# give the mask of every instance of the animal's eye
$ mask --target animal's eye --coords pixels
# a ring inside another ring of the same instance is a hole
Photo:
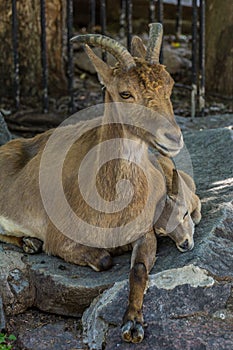
[[[187,210],[183,217],[184,220],[185,218],[188,214],[188,212]]]
[[[119,93],[122,98],[124,99],[128,99],[133,96],[131,94],[129,91],[124,91]]]

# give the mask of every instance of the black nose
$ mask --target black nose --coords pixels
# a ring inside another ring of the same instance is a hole
[[[178,246],[183,250],[188,250],[189,248],[189,242],[187,238],[183,243]]]
[[[180,143],[182,135],[180,133],[178,136],[173,134],[167,133],[163,134],[170,140],[173,142]]]

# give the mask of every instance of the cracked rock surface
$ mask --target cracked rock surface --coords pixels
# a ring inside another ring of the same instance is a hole
[[[190,252],[183,254],[177,250],[174,243],[168,239],[159,239],[157,260],[150,277],[150,286],[144,301],[144,313],[147,324],[144,341],[139,345],[133,345],[133,349],[185,349],[232,350],[233,344],[233,217],[232,188],[233,161],[232,132],[231,127],[201,130],[183,130],[186,146],[192,161],[193,171],[198,193],[202,201],[202,220],[195,231],[195,248]],[[58,258],[40,254],[32,256],[23,254],[21,250],[5,244],[0,244],[0,327],[5,328],[5,320],[32,307],[48,312],[68,316],[79,316],[86,310],[83,317],[84,338],[90,349],[127,349],[132,349],[132,345],[121,342],[119,329],[127,301],[128,275],[131,255],[127,254],[116,258],[114,267],[106,272],[97,273],[88,268],[71,265]],[[33,340],[30,344],[30,333],[24,332],[25,338],[21,336],[22,349],[40,350],[38,343],[40,336],[48,337],[50,332],[54,331],[54,342],[62,349],[62,336],[59,345],[57,336],[63,332],[59,322],[51,330],[47,325],[42,332],[32,332]],[[80,349],[85,347],[75,337],[73,332],[67,332],[67,340],[75,348]],[[184,155],[180,154],[175,160],[178,167],[187,163]],[[25,343],[22,339],[28,339]]]
[[[5,321],[5,314],[3,308],[3,304],[1,296],[0,299],[0,333],[2,329],[5,329],[5,324],[6,326]]]
[[[0,112],[0,146],[6,143],[12,139],[12,135],[10,133],[4,118],[1,111]]]
[[[148,325],[145,332],[145,338],[142,343],[133,345],[133,349],[165,349],[193,349],[197,350],[202,349],[231,349],[233,342],[233,310],[227,309],[226,306],[231,295],[231,283],[217,281],[206,273],[208,272],[193,265],[189,265],[182,268],[169,270],[150,276],[149,290],[144,299],[144,312],[146,316],[146,321]],[[104,292],[97,302],[95,301],[88,310],[84,313],[83,320],[85,336],[84,342],[88,343],[90,349],[102,349],[103,344],[106,344],[105,349],[132,349],[132,344],[123,343],[120,338],[120,327],[122,314],[126,306],[126,297],[128,290],[128,284],[126,281],[121,283],[116,283],[111,289]]]
[[[229,350],[233,348],[233,311],[232,302],[233,294],[232,290],[233,282],[233,188],[233,149],[232,145],[233,135],[231,128],[197,131],[185,131],[184,135],[187,148],[191,156],[194,176],[199,194],[202,200],[202,220],[196,228],[195,237],[195,248],[190,252],[182,254],[175,248],[173,242],[168,239],[159,239],[159,247],[156,262],[151,274],[150,287],[144,299],[144,310],[145,320],[148,325],[143,342],[137,345],[133,345],[133,349],[152,349],[156,350],[189,349]],[[92,303],[91,307],[84,313],[83,320],[85,341],[91,349],[102,349],[104,344],[106,350],[121,349],[132,349],[132,345],[123,343],[120,338],[120,327],[125,309],[127,304],[128,282],[118,283]],[[181,158],[185,155],[180,154],[175,160],[176,164],[180,165],[187,160]]]

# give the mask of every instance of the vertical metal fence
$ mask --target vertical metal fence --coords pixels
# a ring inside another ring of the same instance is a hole
[[[185,86],[181,84],[176,84],[177,86],[191,90],[191,113],[192,119],[197,113],[197,107],[201,115],[204,115],[205,101],[205,0],[192,0],[192,79],[191,86]],[[41,47],[42,85],[43,89],[42,94],[42,100],[43,112],[48,112],[49,105],[48,82],[48,73],[49,75],[47,60],[46,33],[46,0],[40,0]],[[73,48],[70,39],[73,34],[73,0],[66,0],[66,8],[67,18],[66,22],[67,28],[67,68],[68,92],[70,97],[69,108],[70,113],[74,111],[74,88]],[[12,39],[13,61],[13,91],[16,110],[19,109],[20,105],[19,53],[18,24],[17,9],[16,4],[17,0],[12,0]],[[125,35],[127,39],[127,46],[129,50],[133,33],[133,12],[134,0],[120,0],[121,13],[119,17],[120,29],[120,36]],[[153,22],[157,21],[163,23],[164,19],[164,0],[149,0],[148,5],[148,22]],[[107,13],[106,0],[100,0],[100,19],[101,33],[105,35],[107,28]],[[176,0],[176,35],[179,36],[182,32],[182,0]],[[96,16],[97,4],[95,0],[89,0],[89,27],[92,31],[96,24]],[[163,50],[161,50],[161,55],[160,60],[163,61]],[[106,60],[106,54],[103,52],[103,59]]]
[[[19,63],[18,42],[18,23],[16,5],[16,1],[18,0],[12,0],[12,38],[13,58],[13,66],[14,64],[13,71],[13,91],[16,109],[20,108],[19,107],[20,101],[20,96],[19,75]]]
[[[41,54],[42,74],[42,79],[43,95],[42,93],[43,99],[43,110],[46,114],[48,111],[49,104],[48,95],[48,71],[47,56],[46,35],[46,23],[45,4],[45,0],[40,0],[40,7],[41,13],[40,11],[41,27]]]
[[[73,34],[73,0],[67,0],[67,51],[67,67],[68,87],[68,91],[70,98],[69,106],[69,110],[71,113],[74,112],[74,93],[73,89],[74,81],[73,57],[73,47],[70,40],[72,38]]]

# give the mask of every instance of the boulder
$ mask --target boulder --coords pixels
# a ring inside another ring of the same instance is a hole
[[[5,329],[5,314],[3,308],[3,304],[1,296],[0,299],[0,334],[2,330]]]
[[[3,300],[6,315],[12,315],[21,313],[33,306],[43,311],[69,316],[80,316],[83,312],[90,304],[94,298],[101,294],[104,290],[110,287],[117,281],[121,281],[127,279],[130,263],[130,256],[128,255],[114,258],[114,266],[109,271],[103,272],[96,272],[88,267],[82,267],[67,263],[57,257],[49,256],[45,254],[31,255],[24,254],[14,247],[6,244],[0,244],[0,296]]]
[[[191,264],[182,268],[172,269],[150,276],[149,289],[144,301],[144,310],[148,327],[145,332],[145,338],[142,343],[133,345],[133,349],[149,350],[195,349],[230,349],[233,341],[233,313],[225,308],[231,294],[231,284],[226,282],[219,282],[212,277],[204,270]],[[110,289],[104,292],[100,298],[94,301],[90,307],[83,315],[84,336],[84,343],[88,344],[89,349],[101,350],[105,343],[105,350],[114,350],[121,349],[128,350],[132,349],[132,344],[124,343],[120,338],[120,327],[123,314],[127,304],[128,282],[117,283]]]
[[[182,348],[199,349],[231,349],[233,340],[233,309],[232,305],[233,267],[233,207],[232,203],[233,185],[232,175],[233,171],[232,145],[233,131],[229,128],[198,131],[184,131],[185,142],[188,152],[182,152],[174,159],[176,164],[182,168],[187,162],[187,154],[190,153],[193,167],[194,176],[199,194],[202,200],[202,219],[195,232],[195,248],[190,252],[183,254],[176,249],[174,243],[168,239],[159,239],[159,243],[157,260],[152,272],[149,290],[144,301],[144,313],[148,327],[143,343],[134,346],[135,349],[178,349]],[[101,349],[104,343],[106,349],[120,349],[123,344],[120,339],[120,326],[127,303],[128,281],[121,283],[117,283],[92,303],[91,307],[84,312],[83,321],[85,340],[91,349]],[[131,349],[131,345],[124,344],[124,349]]]
[[[96,71],[93,65],[89,59],[87,55],[83,49],[79,50],[78,49],[78,54],[74,56],[74,63],[75,69],[90,73],[91,74],[96,74]],[[107,57],[107,63],[112,66],[114,66],[116,62],[116,61],[113,57],[113,56],[108,54]],[[99,48],[92,48],[95,54],[101,57],[102,53],[102,50]]]
[[[0,146],[6,143],[12,139],[12,136],[8,129],[7,125],[4,119],[2,112],[0,110]]]
[[[169,73],[174,74],[180,73],[182,70],[186,70],[186,73],[191,67],[191,61],[188,57],[190,56],[190,50],[182,48],[173,48],[169,45],[165,45],[163,51],[163,56],[164,58],[163,63],[166,67]],[[78,55],[74,56],[75,69],[93,74],[96,74],[96,71],[91,62],[88,58],[86,53],[82,50],[78,50]],[[116,60],[109,53],[107,56],[107,63],[111,66],[115,66]],[[102,50],[98,48],[93,48],[93,51],[101,58]],[[122,41],[121,43],[126,46],[126,42]]]
[[[3,300],[4,308],[6,314],[11,315],[23,312],[28,308],[32,306],[34,301],[35,291],[34,286],[30,282],[27,267],[22,261],[22,253],[12,250],[7,250],[3,249],[3,246],[0,246],[0,296]]]
[[[93,300],[96,297],[102,293],[106,289],[113,285],[118,280],[126,279],[129,268],[129,260],[128,256],[124,257],[116,257],[113,268],[105,272],[96,272],[88,267],[82,267],[67,263],[58,258],[40,254],[41,255],[28,256],[23,259],[29,268],[30,281],[36,290],[34,305],[41,310],[62,315],[73,316],[80,316]]]
[[[163,63],[167,69],[170,74],[175,74],[179,73],[183,70],[185,70],[187,75],[187,71],[191,68],[191,61],[188,57],[190,53],[191,52],[187,49],[181,48],[173,48],[169,45],[165,45],[163,51],[163,58],[164,56]]]
[[[157,261],[151,273],[150,288],[145,298],[144,307],[145,318],[148,326],[143,344],[135,345],[135,349],[180,349],[181,347],[193,349],[232,349],[232,327],[233,297],[232,293],[233,269],[233,240],[232,173],[232,129],[228,127],[201,131],[185,129],[183,132],[188,152],[181,153],[174,160],[180,168],[187,166],[187,155],[191,155],[194,176],[199,194],[202,200],[202,220],[195,230],[195,248],[190,252],[183,254],[177,250],[174,243],[168,239],[159,239]],[[91,348],[96,349],[104,343],[107,349],[119,349],[121,345],[119,329],[123,312],[127,302],[128,275],[130,263],[130,253],[114,259],[114,267],[106,272],[95,272],[87,267],[81,267],[66,263],[61,259],[41,254],[33,256],[25,255],[18,249],[5,244],[0,244],[0,298],[2,298],[6,315],[13,315],[34,306],[42,310],[64,315],[77,316],[87,309],[83,318],[85,337]],[[124,344],[124,349],[130,348],[129,344]],[[87,306],[96,298],[90,308]],[[192,172],[189,165],[187,171]]]

